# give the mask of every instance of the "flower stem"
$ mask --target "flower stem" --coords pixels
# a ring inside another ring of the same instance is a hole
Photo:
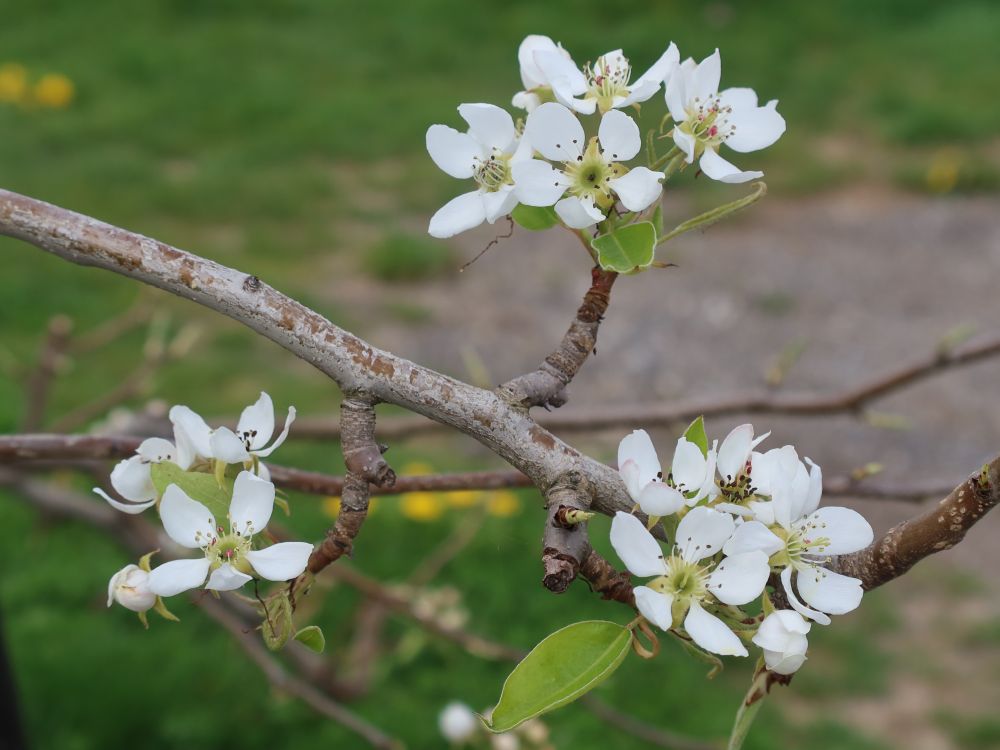
[[[766,695],[768,694],[768,673],[762,659],[758,662],[751,685],[737,713],[727,746],[727,750],[740,750]]]

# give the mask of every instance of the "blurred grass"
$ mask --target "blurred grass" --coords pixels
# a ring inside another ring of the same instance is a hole
[[[321,293],[324,274],[364,274],[405,281],[449,267],[449,247],[421,233],[429,214],[455,193],[458,184],[435,169],[423,150],[423,131],[433,122],[459,123],[454,107],[461,101],[507,102],[518,87],[516,45],[526,33],[549,33],[583,61],[622,45],[640,71],[673,39],[685,54],[701,58],[720,45],[725,61],[722,85],[752,85],[764,99],[778,98],[790,131],[774,148],[736,160],[742,167],[767,169],[772,196],[792,195],[876,179],[934,193],[997,189],[1000,111],[991,52],[1000,33],[1000,6],[991,2],[871,1],[717,3],[646,2],[498,3],[277,0],[252,5],[236,0],[150,2],[40,0],[4,4],[0,61],[22,64],[35,79],[52,72],[68,76],[76,93],[64,109],[0,105],[1,185],[121,224],[257,274],[349,327],[364,329],[365,322]],[[223,633],[182,602],[182,626],[155,621],[147,634],[124,609],[104,610],[104,582],[128,560],[111,542],[81,527],[52,524],[0,495],[0,596],[35,747],[78,750],[125,746],[142,737],[143,747],[273,747],[357,746],[356,740],[290,700],[276,699]],[[441,580],[465,591],[474,631],[526,648],[563,623],[588,617],[623,617],[578,586],[559,598],[537,587],[537,498],[522,492],[523,511],[509,519],[491,519],[473,547],[445,570]],[[266,388],[280,405],[295,403],[303,414],[331,413],[337,399],[326,379],[235,325],[154,292],[156,303],[180,321],[200,323],[206,334],[193,354],[161,369],[147,394],[214,414],[236,410]],[[64,312],[84,331],[130,307],[136,285],[101,272],[77,268],[10,240],[0,239],[6,262],[0,281],[0,431],[15,430],[23,410],[21,387],[50,316]],[[390,657],[379,669],[375,693],[355,708],[419,748],[440,746],[433,720],[442,704],[457,697],[480,709],[495,700],[508,665],[488,664],[436,643],[406,658]],[[708,684],[701,668],[667,644],[657,664],[630,660],[602,693],[650,721],[705,737],[725,735],[751,665],[734,665]],[[864,636],[889,618],[879,592],[859,612],[816,634],[813,659],[828,669],[801,675],[794,689],[816,699],[884,692],[892,658]],[[371,520],[354,562],[368,573],[398,580],[456,521],[413,525],[387,500]],[[135,331],[94,356],[71,360],[52,401],[54,415],[93,398],[132,369],[144,337]],[[866,749],[879,745],[834,720],[789,721],[769,704],[747,747]],[[558,747],[603,748],[608,731],[578,705],[551,718]],[[337,588],[319,617],[335,654],[349,636],[353,592]],[[428,446],[418,455],[394,446],[394,462],[423,458],[438,467],[467,468],[477,460],[450,448]],[[292,526],[310,539],[329,522],[314,499],[296,502]],[[288,446],[280,460],[332,471],[328,446]],[[996,729],[986,720],[974,726],[948,724],[951,732],[981,745]],[[421,320],[421,308],[398,299],[385,309],[403,324]],[[732,190],[699,180],[698,190],[729,197]],[[616,749],[645,746],[616,734]]]

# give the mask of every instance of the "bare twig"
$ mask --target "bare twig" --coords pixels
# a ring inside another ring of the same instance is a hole
[[[592,282],[569,328],[555,351],[548,355],[535,371],[515,378],[500,386],[497,392],[512,403],[526,406],[561,407],[566,401],[565,388],[573,379],[595,347],[598,330],[608,306],[612,287],[619,274],[595,266],[592,271]]]
[[[22,422],[22,429],[26,431],[38,430],[43,424],[49,401],[50,389],[65,355],[73,325],[72,319],[64,315],[56,315],[50,319],[43,344],[35,367],[28,377],[26,385],[26,409]]]

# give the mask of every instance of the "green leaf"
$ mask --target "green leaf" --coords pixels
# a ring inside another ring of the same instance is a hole
[[[657,240],[655,227],[651,222],[646,221],[627,225],[592,240],[591,245],[598,255],[598,262],[603,269],[625,274],[638,272],[652,265]]]
[[[703,455],[707,457],[708,453],[708,440],[704,424],[704,420],[703,416],[698,416],[688,427],[685,431],[683,437],[696,445],[700,448]]]
[[[605,621],[586,621],[570,625],[550,635],[537,645],[517,666],[506,680],[498,703],[487,726],[492,731],[498,733],[510,730],[529,719],[572,702],[596,686],[618,668],[630,648],[631,634],[628,629],[616,623]]]
[[[310,625],[300,630],[295,634],[294,639],[301,642],[304,646],[317,653],[323,653],[325,646],[325,637],[322,630],[317,625]]]
[[[714,208],[682,223],[669,232],[659,237],[656,242],[657,245],[666,242],[675,237],[695,229],[704,228],[743,209],[761,199],[766,193],[766,184],[762,182],[756,182],[753,186],[753,192],[740,199]]]
[[[529,230],[536,231],[544,230],[559,224],[559,218],[552,207],[537,207],[518,204],[511,213],[511,217],[519,225]]]
[[[233,480],[227,477],[222,479],[222,487],[213,474],[185,471],[171,462],[151,464],[151,478],[160,497],[170,484],[177,484],[187,495],[208,507],[218,521],[226,519],[228,515],[230,502],[232,497]]]

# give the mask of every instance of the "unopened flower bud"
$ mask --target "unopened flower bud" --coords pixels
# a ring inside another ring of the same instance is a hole
[[[119,571],[109,580],[107,606],[110,607],[114,601],[134,612],[142,613],[152,608],[156,602],[156,596],[148,587],[149,574],[136,565],[130,564]]]
[[[476,734],[480,726],[478,719],[470,708],[461,702],[452,702],[445,707],[439,716],[439,729],[446,740],[455,743],[466,741]]]

